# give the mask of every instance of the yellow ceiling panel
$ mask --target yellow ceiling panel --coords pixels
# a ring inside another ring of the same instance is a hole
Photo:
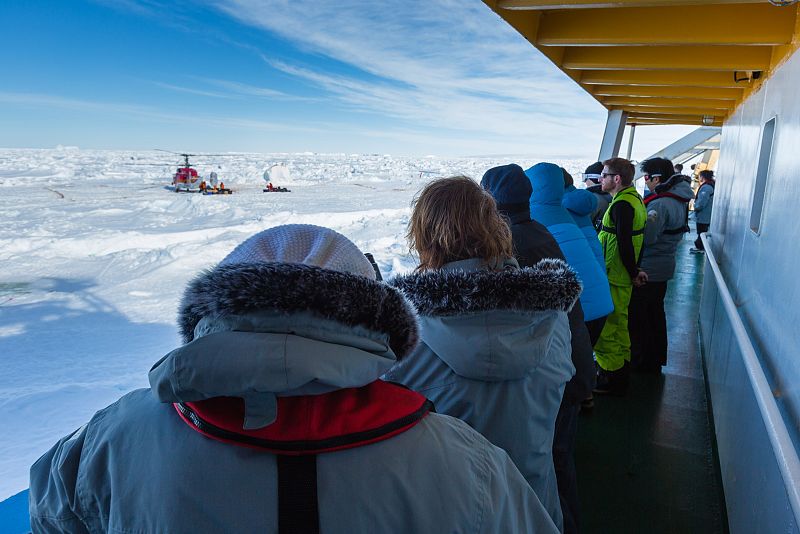
[[[551,61],[608,109],[628,110],[630,124],[699,124],[704,118],[720,123],[792,53],[800,47],[800,5],[777,7],[764,0],[562,0],[483,0],[486,4],[503,18]]]
[[[701,116],[705,115],[714,116],[727,116],[729,111],[713,108],[676,107],[668,106],[655,106],[643,107],[624,105],[614,105],[607,108],[612,109],[621,109],[629,112],[629,114],[654,114],[665,115],[667,114]]]
[[[726,113],[735,107],[735,102],[730,100],[723,100],[692,98],[677,98],[614,96],[609,96],[601,98],[601,102],[607,107],[674,107],[687,108],[714,109],[721,110]]]
[[[656,41],[663,45],[777,45],[791,42],[794,31],[794,18],[764,1],[758,4],[745,4],[728,6],[723,10],[713,5],[684,6],[679,10],[669,7],[641,7],[633,8],[557,11],[545,13],[535,43],[541,46],[597,46],[620,45],[649,45]],[[670,28],[661,35],[655,35],[654,23],[642,23],[647,20],[657,21],[656,28]],[[702,25],[686,23],[702,19]]]
[[[743,88],[686,87],[681,85],[673,86],[645,86],[636,88],[636,94],[631,94],[631,87],[626,85],[615,85],[597,85],[588,88],[595,97],[614,96],[623,96],[631,98],[641,98],[645,99],[651,97],[708,99],[738,101],[742,96]]]
[[[771,58],[771,47],[763,46],[738,47],[732,46],[660,46],[656,47],[638,46],[632,47],[619,46],[615,47],[589,47],[567,48],[564,55],[562,67],[568,69],[595,70],[682,70],[727,71],[764,70],[769,67]]]
[[[705,4],[748,4],[763,3],[764,0],[707,0],[703,1],[691,0],[563,0],[559,2],[551,0],[501,0],[494,2],[486,2],[490,7],[508,10],[544,10],[567,9],[596,8],[613,8],[643,6],[669,7]]]
[[[585,71],[580,73],[579,82],[583,85],[620,85],[643,86],[666,86],[699,87],[730,88],[740,89],[747,87],[745,83],[735,81],[734,72],[694,71],[683,70],[663,71],[607,71]]]

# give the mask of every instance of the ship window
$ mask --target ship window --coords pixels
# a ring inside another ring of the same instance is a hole
[[[753,232],[759,233],[761,223],[763,208],[771,158],[776,122],[776,118],[774,117],[764,124],[761,141],[753,201],[750,219],[750,227]]]

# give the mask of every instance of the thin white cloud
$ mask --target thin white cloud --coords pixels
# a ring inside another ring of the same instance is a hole
[[[223,116],[196,114],[189,115],[163,112],[156,108],[145,106],[117,103],[107,103],[63,97],[58,95],[0,92],[0,104],[4,103],[35,108],[49,108],[73,111],[95,112],[106,118],[114,116],[126,115],[138,119],[148,119],[180,124],[191,123],[207,127],[215,126],[240,129],[277,132],[326,132],[328,127],[340,129],[340,125],[327,125],[321,124],[311,125],[264,121]]]
[[[143,106],[115,103],[106,103],[76,99],[54,95],[30,93],[22,93],[0,92],[0,102],[4,103],[35,107],[47,107],[81,111],[94,111],[108,113],[144,114],[153,112],[152,110]]]
[[[155,86],[177,92],[221,99],[239,99],[243,97],[254,97],[262,99],[289,101],[315,101],[319,99],[294,95],[273,89],[246,84],[234,81],[208,78],[200,78],[191,76],[193,83],[211,85],[225,90],[225,92],[202,89],[195,86],[189,87],[156,81],[149,82]]]
[[[234,95],[212,91],[210,91],[164,83],[155,81],[150,83],[156,86],[162,88],[177,92],[215,98],[229,99],[234,98]]]
[[[482,3],[457,0],[386,2],[294,0],[290,2],[253,0],[219,0],[215,6],[241,22],[277,34],[308,53],[327,56],[339,63],[325,70],[267,56],[263,57],[270,66],[327,92],[350,110],[386,115],[403,121],[409,126],[471,132],[479,138],[503,137],[521,147],[527,142],[554,145],[569,139],[578,145],[597,142],[595,130],[602,128],[603,109]]]
[[[285,92],[269,88],[256,86],[234,81],[215,79],[204,79],[205,82],[227,89],[235,94],[241,95],[252,96],[274,100],[295,101],[310,101],[319,99],[289,94]]]

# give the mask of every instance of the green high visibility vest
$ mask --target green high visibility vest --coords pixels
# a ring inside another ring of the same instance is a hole
[[[632,239],[636,261],[638,262],[644,239],[644,230],[647,218],[647,212],[641,197],[634,187],[631,186],[615,194],[602,220],[602,228],[599,234],[599,238],[603,248],[607,274],[610,283],[617,285],[631,285],[631,278],[620,257],[615,226],[611,218],[611,210],[617,202],[626,202],[630,204],[634,211]]]

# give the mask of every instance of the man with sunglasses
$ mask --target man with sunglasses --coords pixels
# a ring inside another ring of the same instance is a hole
[[[602,190],[613,195],[611,203],[603,218],[599,239],[602,245],[614,308],[613,312],[608,316],[601,335],[594,347],[598,368],[597,384],[594,393],[625,396],[627,390],[631,355],[628,328],[628,307],[633,286],[647,282],[647,274],[639,269],[637,264],[642,247],[644,230],[647,217],[642,199],[633,185],[635,169],[631,162],[623,158],[613,158],[603,162],[601,177]]]

